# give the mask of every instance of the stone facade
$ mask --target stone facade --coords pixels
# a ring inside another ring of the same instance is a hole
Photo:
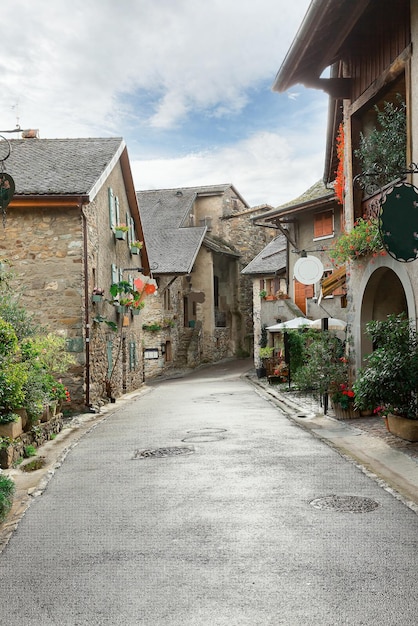
[[[75,357],[75,364],[63,379],[70,391],[72,402],[70,408],[80,410],[87,406],[98,406],[107,400],[138,388],[143,382],[142,326],[140,316],[121,316],[110,302],[110,287],[112,283],[136,278],[138,267],[144,265],[148,268],[146,249],[142,249],[142,256],[132,255],[127,241],[116,240],[112,227],[109,194],[111,188],[118,208],[119,220],[131,224],[130,238],[142,239],[138,207],[123,142],[115,139],[108,151],[114,162],[104,171],[97,167],[102,176],[92,193],[79,194],[19,195],[19,185],[16,185],[16,193],[7,210],[6,227],[0,230],[0,257],[9,260],[13,274],[12,284],[21,296],[21,303],[47,331],[53,331],[65,338],[68,350]],[[92,296],[95,286],[104,290],[104,302],[93,303]],[[102,317],[117,324],[119,329],[115,334],[105,323],[94,321]],[[19,143],[15,151],[15,163],[10,166],[19,171]],[[65,140],[78,147],[80,141],[87,151],[91,146],[82,140]],[[38,149],[42,144],[25,144],[25,150]],[[55,148],[54,140],[46,140],[46,146],[53,152]],[[62,166],[66,171],[66,164],[57,163],[56,172]],[[101,147],[100,140],[95,140],[93,148]],[[21,186],[26,185],[22,173]],[[111,376],[111,388],[106,383]],[[112,154],[114,145],[118,152]],[[26,141],[43,142],[35,139]]]

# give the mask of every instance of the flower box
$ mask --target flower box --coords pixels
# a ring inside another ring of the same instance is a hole
[[[101,302],[103,300],[103,296],[98,294],[93,294],[92,297],[92,302]]]
[[[115,238],[121,240],[126,240],[127,233],[125,231],[117,229],[115,229],[114,234],[115,234]]]
[[[336,419],[339,420],[351,419],[360,417],[360,412],[352,406],[349,405],[348,408],[343,408],[340,403],[336,403],[332,402],[332,406]]]
[[[139,255],[139,248],[135,246],[131,246],[130,249],[131,254],[134,255]]]
[[[20,415],[17,420],[3,424],[0,424],[0,437],[8,437],[14,439],[21,435],[23,431],[22,419]]]
[[[407,441],[414,442],[418,442],[418,420],[410,419],[392,414],[388,414],[387,419],[387,423],[389,432],[394,435],[398,437]]]

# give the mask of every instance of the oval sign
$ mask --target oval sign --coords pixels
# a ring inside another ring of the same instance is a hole
[[[13,178],[8,174],[2,172],[0,175],[0,207],[2,211],[7,207],[13,196],[15,191],[15,184]]]
[[[322,262],[317,257],[311,256],[305,256],[307,257],[302,257],[295,263],[294,270],[294,276],[301,284],[309,285],[317,283],[322,277],[324,270]]]
[[[381,204],[381,208],[379,224],[382,242],[388,254],[397,260],[403,262],[410,262],[415,260],[418,256],[418,189],[412,185],[407,183],[402,183],[393,187],[386,195]]]

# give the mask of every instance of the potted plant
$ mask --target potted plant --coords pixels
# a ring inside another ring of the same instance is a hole
[[[384,102],[381,109],[376,105],[374,109],[376,116],[376,124],[370,132],[365,134],[360,133],[359,147],[353,152],[359,162],[363,172],[357,177],[361,180],[362,185],[370,194],[402,176],[406,168],[406,152],[407,144],[406,121],[406,105],[401,95],[397,93],[395,102]]]
[[[259,292],[259,296],[261,299],[265,299],[267,295],[267,291],[264,289]]]
[[[126,238],[127,232],[129,231],[129,227],[125,224],[123,223],[119,223],[114,226],[114,230],[115,238],[125,240]]]
[[[356,397],[356,406],[360,409],[366,408],[371,405],[385,409],[378,414],[387,414],[389,430],[393,434],[409,441],[418,441],[418,346],[417,333],[405,315],[389,315],[386,320],[369,322],[366,326],[366,331],[376,349],[367,357],[365,367],[360,370],[353,386]]]
[[[93,289],[92,296],[92,302],[100,302],[103,300],[104,294],[104,290],[96,287]]]
[[[341,383],[338,385],[334,385],[334,388],[331,392],[331,402],[337,419],[349,419],[355,417],[359,417],[360,413],[355,404],[355,393],[349,386],[347,383]]]
[[[139,255],[139,253],[143,246],[143,242],[138,240],[131,242],[130,246],[130,250],[131,254],[135,255]]]

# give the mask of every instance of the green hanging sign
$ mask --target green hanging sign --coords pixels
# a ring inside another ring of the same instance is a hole
[[[400,183],[389,190],[381,201],[381,208],[379,222],[379,226],[383,245],[390,256],[401,262],[411,262],[418,258],[418,189],[412,185],[407,183]]]

